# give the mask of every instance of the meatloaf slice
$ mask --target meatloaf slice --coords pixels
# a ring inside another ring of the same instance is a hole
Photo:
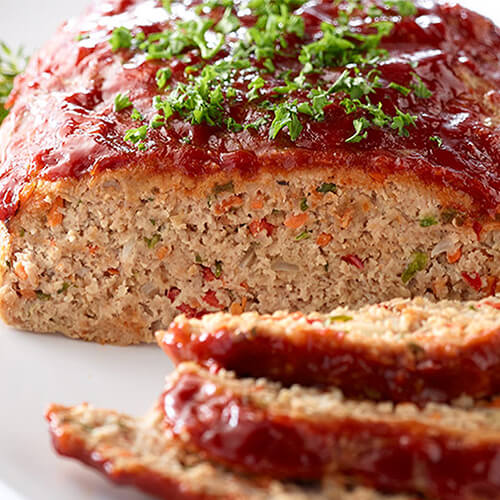
[[[192,1],[113,0],[94,2],[83,16],[64,25],[18,78],[9,102],[10,113],[0,128],[1,314],[10,325],[40,332],[58,331],[73,337],[123,344],[154,340],[153,331],[166,327],[178,312],[194,316],[221,310],[272,312],[280,309],[326,312],[339,305],[353,306],[420,294],[439,299],[477,299],[497,291],[500,271],[500,158],[499,145],[500,32],[490,21],[461,7],[431,0],[424,2],[289,0],[211,2],[199,8]]]
[[[99,470],[115,483],[133,485],[146,492],[166,500],[360,500],[417,500],[410,496],[387,496],[366,488],[344,486],[329,480],[302,486],[287,482],[238,474],[201,458],[198,454],[188,451],[183,444],[171,438],[165,431],[162,412],[156,409],[144,418],[135,418],[112,411],[97,409],[87,405],[72,407],[51,405],[47,412],[53,444],[57,452],[65,456],[71,457]]]
[[[343,474],[355,478],[363,484],[388,491],[411,491],[442,500],[491,500],[500,498],[500,476],[498,472],[500,453],[500,411],[496,408],[463,408],[431,404],[421,410],[409,403],[395,406],[391,403],[358,402],[344,399],[339,390],[322,391],[295,386],[288,388],[260,379],[236,379],[225,371],[213,374],[195,364],[182,364],[168,381],[162,402],[166,422],[175,433],[209,457],[248,473],[268,474],[273,477],[309,480],[325,476]]]
[[[216,366],[235,371],[240,376],[265,377],[287,384],[332,385],[341,389],[346,396],[395,401],[412,401],[417,403],[450,401],[464,394],[477,398],[500,394],[500,295],[476,302],[441,301],[435,304],[423,298],[399,299],[354,310],[343,307],[326,314],[310,314],[277,312],[272,315],[260,315],[252,311],[238,316],[221,313],[206,315],[201,320],[178,316],[166,331],[157,333],[158,343],[175,362],[194,361],[208,367]]]

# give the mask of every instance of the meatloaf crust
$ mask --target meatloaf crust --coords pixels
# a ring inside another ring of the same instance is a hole
[[[144,418],[135,418],[112,411],[94,408],[88,405],[69,407],[51,404],[46,415],[49,422],[52,440],[56,451],[62,455],[77,459],[84,463],[97,469],[117,484],[132,485],[159,498],[167,500],[404,500],[417,500],[413,497],[405,495],[388,496],[363,487],[350,488],[328,480],[308,486],[301,486],[266,478],[240,475],[204,459],[195,453],[188,451],[182,443],[168,436],[165,431],[162,412],[157,408]]]
[[[498,290],[500,253],[499,208],[500,164],[498,119],[500,32],[490,21],[461,7],[421,1],[405,15],[385,1],[361,2],[372,17],[325,0],[290,3],[294,27],[280,41],[289,52],[264,60],[252,52],[248,57],[252,67],[234,73],[232,92],[217,109],[220,124],[207,115],[186,114],[183,102],[167,117],[168,100],[198,79],[200,67],[221,62],[256,19],[241,12],[236,1],[224,23],[239,17],[240,30],[230,32],[220,51],[209,60],[193,45],[173,56],[155,57],[141,49],[141,41],[196,15],[195,4],[174,2],[170,13],[159,0],[113,0],[94,3],[83,16],[65,24],[18,78],[9,103],[11,112],[0,128],[0,209],[3,261],[0,312],[9,324],[41,332],[59,331],[74,337],[123,344],[154,340],[153,332],[169,323],[177,312],[195,315],[224,309],[266,312],[283,309],[325,312],[338,305],[352,305],[423,294],[438,298],[476,299]],[[377,66],[361,64],[360,74],[368,79],[370,105],[345,98],[356,94],[346,83],[348,68],[331,61],[321,69],[321,84],[311,72],[299,84],[284,80],[300,71],[299,53],[347,16],[355,38],[375,30],[373,22],[394,23],[392,30],[380,40]],[[307,106],[309,91],[333,82],[346,90],[327,94]],[[256,70],[264,84],[252,84],[257,97],[250,96],[248,71]],[[220,20],[226,11],[216,7],[202,18]],[[353,125],[361,127],[352,143]]]
[[[339,388],[346,396],[395,401],[412,401],[419,404],[427,402],[449,402],[465,394],[474,398],[492,397],[500,392],[500,295],[476,302],[461,302],[441,301],[435,304],[421,298],[410,300],[399,299],[354,310],[343,307],[326,314],[310,314],[277,312],[272,315],[261,315],[251,312],[235,316],[224,313],[207,315],[200,319],[189,319],[184,316],[177,317],[167,331],[157,333],[158,343],[175,362],[194,361],[210,368],[216,367],[234,371],[240,376],[265,377],[285,384],[330,385]]]

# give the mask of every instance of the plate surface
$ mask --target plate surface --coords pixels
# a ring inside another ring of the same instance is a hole
[[[128,488],[114,487],[99,475],[71,461],[61,459],[52,452],[43,415],[48,403],[76,404],[86,400],[97,406],[113,408],[136,415],[144,414],[160,394],[164,377],[173,367],[168,359],[155,346],[121,347],[99,346],[66,339],[60,336],[44,336],[14,331],[0,324],[0,496],[1,500],[77,500],[98,499],[121,500],[143,500],[148,498]],[[24,44],[30,51],[41,45],[63,19],[80,12],[89,0],[0,0],[0,38],[14,46]],[[462,4],[479,11],[500,22],[500,4],[495,0],[462,0]]]

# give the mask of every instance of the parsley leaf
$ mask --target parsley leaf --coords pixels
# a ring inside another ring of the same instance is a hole
[[[124,140],[126,142],[130,141],[138,147],[138,149],[142,150],[146,149],[146,145],[143,141],[147,138],[148,128],[147,124],[142,126],[137,128],[130,129],[125,133]]]
[[[240,22],[238,18],[232,14],[232,10],[229,6],[225,11],[221,19],[215,27],[215,30],[219,32],[224,34],[228,34],[237,30],[240,26]]]
[[[119,93],[115,96],[114,103],[114,111],[119,112],[132,106],[132,104],[128,96],[129,95]]]
[[[387,7],[391,7],[395,8],[400,15],[404,17],[408,16],[412,16],[417,14],[417,9],[412,0],[385,0],[384,2]]]
[[[8,113],[5,105],[12,90],[15,77],[24,70],[27,60],[22,49],[20,49],[14,52],[4,43],[0,41],[0,125]]]
[[[414,90],[415,94],[420,98],[429,98],[433,95],[432,93],[427,87],[422,80],[419,75],[414,72],[413,71],[412,75],[415,81],[415,82],[411,85]]]
[[[428,257],[425,253],[419,252],[415,252],[412,256],[410,261],[406,268],[402,274],[401,278],[404,284],[407,284],[417,273],[417,272],[425,270],[428,262]]]
[[[113,52],[117,52],[119,50],[123,48],[131,48],[132,44],[133,36],[131,32],[128,28],[121,26],[123,27],[118,27],[113,30],[110,40],[111,47]]]
[[[437,225],[438,223],[437,219],[433,216],[429,216],[422,218],[419,222],[421,227],[430,227],[434,225]]]
[[[434,142],[436,143],[438,148],[442,148],[441,147],[443,143],[443,139],[441,137],[437,136],[433,136],[429,137],[429,140]]]
[[[172,71],[170,68],[166,67],[167,68],[161,68],[157,71],[155,79],[158,87],[160,90],[164,89],[172,75]]]
[[[274,118],[271,124],[269,132],[269,136],[271,139],[275,139],[281,130],[287,127],[289,136],[292,141],[296,140],[302,131],[303,127],[298,117],[297,100],[290,102],[286,102],[276,105],[273,110],[274,112]]]
[[[389,88],[397,90],[405,96],[407,96],[411,93],[411,89],[408,88],[394,82],[392,82],[389,84]]]

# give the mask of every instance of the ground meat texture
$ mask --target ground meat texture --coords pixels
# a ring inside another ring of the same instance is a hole
[[[139,178],[130,173],[120,172],[77,182],[47,183],[40,194],[34,194],[4,232],[4,263],[0,299],[0,311],[8,324],[40,332],[59,332],[84,339],[125,344],[154,340],[153,332],[166,327],[179,312],[192,316],[221,310],[271,312],[281,309],[326,312],[339,305],[355,306],[387,299],[425,294],[431,298],[473,299],[491,292],[490,278],[498,275],[500,232],[493,226],[484,226],[480,241],[472,228],[443,221],[431,227],[421,227],[419,220],[430,211],[440,218],[444,209],[429,195],[393,182],[382,188],[355,187],[339,180],[337,193],[318,194],[316,188],[325,178],[309,173],[302,178],[291,176],[285,186],[266,176],[251,184],[234,182],[233,192],[213,193],[218,184],[182,186],[182,179]],[[301,227],[291,228],[285,223],[301,210],[298,206],[304,195],[310,198],[307,221]],[[242,204],[220,214],[215,208],[236,192]],[[425,265],[412,270],[411,280],[403,281],[402,276],[414,262],[416,253],[426,256]],[[477,272],[483,287],[478,291],[463,279],[462,272]],[[342,259],[353,254],[363,261],[363,269]],[[319,235],[332,235],[326,247],[317,243]],[[450,263],[448,256],[460,249],[461,259]],[[262,199],[262,208],[253,208],[256,197]]]
[[[277,312],[271,315],[260,315],[254,312],[232,315],[225,313],[206,315],[202,319],[176,318],[167,331],[157,333],[158,343],[175,362],[194,361],[208,367],[216,366],[235,371],[240,376],[265,377],[287,384],[337,386],[346,396],[379,400],[410,401],[420,404],[428,402],[449,402],[465,394],[474,398],[492,397],[500,391],[500,295],[474,302],[441,301],[435,304],[423,298],[394,300],[353,310],[345,307],[336,309],[327,314],[312,314]]]
[[[158,408],[143,418],[135,418],[107,410],[96,409],[88,405],[69,407],[51,404],[46,415],[50,425],[50,431],[55,450],[62,455],[73,458],[97,469],[117,484],[132,485],[159,498],[167,500],[361,500],[416,500],[412,495],[385,495],[370,489],[325,479],[319,482],[302,485],[274,480],[269,478],[241,475],[205,459],[190,450],[179,441],[168,437],[164,431],[163,414]]]
[[[236,380],[223,371],[215,375],[194,365],[181,365],[168,382],[162,400],[166,423],[173,432],[215,460],[245,472],[269,475],[274,478],[311,480],[342,474],[355,478],[363,484],[391,492],[410,491],[441,500],[500,499],[500,481],[496,469],[500,453],[500,413],[498,409],[480,408],[465,409],[433,404],[420,410],[411,404],[397,406],[345,400],[338,390],[326,391],[309,390],[296,386],[287,390],[263,380]]]

